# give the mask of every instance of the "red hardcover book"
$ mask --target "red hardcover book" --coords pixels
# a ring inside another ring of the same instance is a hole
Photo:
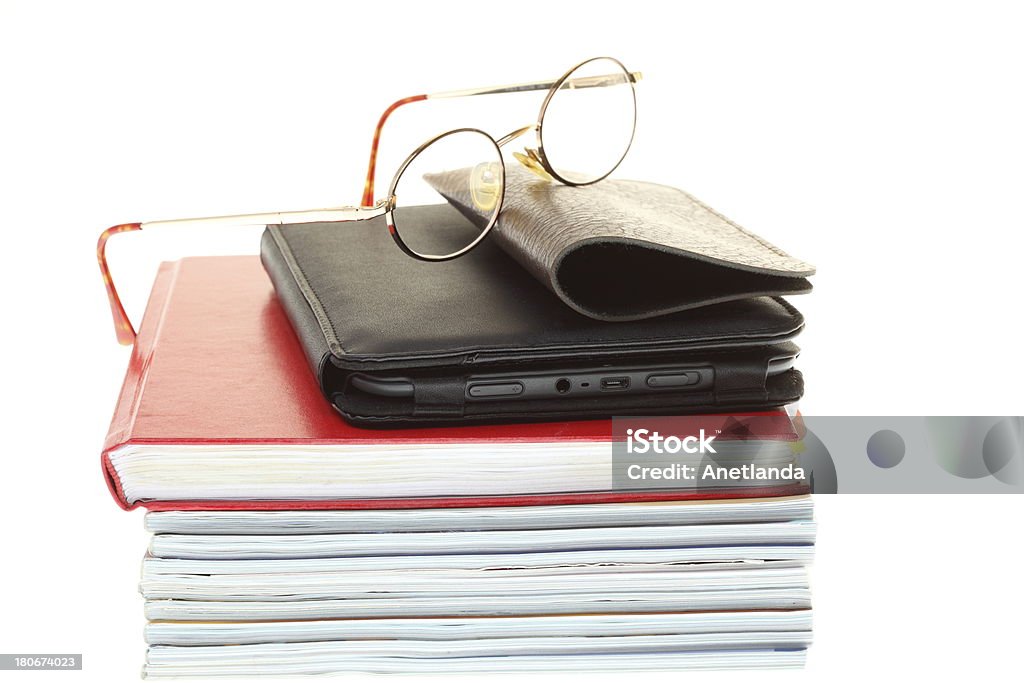
[[[610,485],[610,466],[596,466],[610,458],[611,423],[607,420],[392,430],[363,429],[347,424],[321,396],[294,334],[257,257],[199,257],[163,264],[159,269],[103,449],[102,466],[111,493],[123,508],[216,510],[239,509],[351,509],[535,505],[775,496],[807,493],[803,485],[674,491],[614,491]],[[792,441],[793,425],[784,410],[765,414],[774,433],[757,437]]]

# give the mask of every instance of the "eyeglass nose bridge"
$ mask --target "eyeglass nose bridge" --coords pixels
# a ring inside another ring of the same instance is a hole
[[[539,124],[535,123],[515,130],[496,141],[497,146],[500,148],[512,141],[531,131],[537,130],[539,128]]]

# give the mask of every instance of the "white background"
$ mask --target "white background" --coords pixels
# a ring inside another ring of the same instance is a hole
[[[297,209],[357,201],[373,124],[390,101],[416,93],[553,77],[585,57],[608,54],[643,72],[637,142],[617,174],[683,187],[730,217],[818,267],[814,293],[795,300],[809,320],[802,342],[807,414],[1022,414],[1021,293],[1024,24],[1012,5],[756,3],[631,3],[390,3],[282,4],[274,10],[251,3],[0,3],[0,157],[3,465],[0,471],[0,652],[85,652],[84,673],[23,674],[34,680],[136,680],[142,663],[142,605],[135,588],[144,541],[141,513],[124,514],[110,500],[100,476],[98,454],[129,352],[115,343],[93,250],[98,232],[113,223],[228,212]],[[819,496],[819,554],[813,571],[816,639],[805,672],[718,675],[715,680],[810,680],[948,676],[1003,677],[1019,664],[1023,501],[1017,497]],[[258,231],[132,235],[111,242],[111,260],[133,319],[139,319],[157,261],[191,254],[257,252]],[[443,129],[472,124],[499,134],[533,120],[540,98],[517,94],[500,103],[414,104],[395,115],[383,141],[381,165],[384,178],[412,145]]]

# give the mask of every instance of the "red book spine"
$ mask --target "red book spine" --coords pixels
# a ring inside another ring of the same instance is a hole
[[[154,352],[161,319],[166,310],[181,261],[160,264],[141,325],[132,350],[129,363],[101,455],[101,467],[108,489],[120,507],[126,510],[134,509],[137,505],[128,502],[121,487],[120,481],[109,458],[109,451],[127,442],[132,434],[146,382],[146,372]]]

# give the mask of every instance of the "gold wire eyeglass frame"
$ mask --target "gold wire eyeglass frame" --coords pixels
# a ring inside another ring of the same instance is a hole
[[[498,220],[504,197],[505,168],[500,148],[532,131],[536,133],[536,147],[513,155],[524,166],[542,178],[571,186],[589,185],[602,180],[615,170],[625,157],[632,143],[636,120],[635,85],[642,77],[641,72],[630,72],[619,60],[609,57],[596,57],[581,62],[565,72],[559,79],[425,94],[400,99],[388,107],[379,119],[373,138],[361,205],[304,210],[147,221],[119,224],[102,231],[97,243],[97,258],[107,293],[118,342],[124,345],[132,345],[137,334],[125,311],[110,273],[106,256],[106,244],[112,235],[146,229],[188,225],[218,227],[361,221],[384,216],[390,235],[401,250],[413,258],[426,261],[445,261],[464,255],[483,241]],[[426,148],[451,135],[464,133],[481,134],[495,147],[498,175],[497,202],[489,221],[471,243],[453,253],[437,255],[419,253],[408,246],[395,226],[394,213],[396,206],[395,192],[403,173]],[[613,86],[629,83],[633,104],[633,130],[621,157],[601,176],[581,182],[562,177],[550,164],[543,145],[543,121],[552,98],[559,90]],[[547,90],[536,122],[517,129],[498,139],[477,128],[460,128],[447,131],[426,141],[407,156],[394,175],[386,197],[375,201],[374,192],[377,154],[381,132],[390,115],[401,106],[416,101]],[[581,67],[603,60],[616,64],[615,73],[592,76],[573,76]]]

